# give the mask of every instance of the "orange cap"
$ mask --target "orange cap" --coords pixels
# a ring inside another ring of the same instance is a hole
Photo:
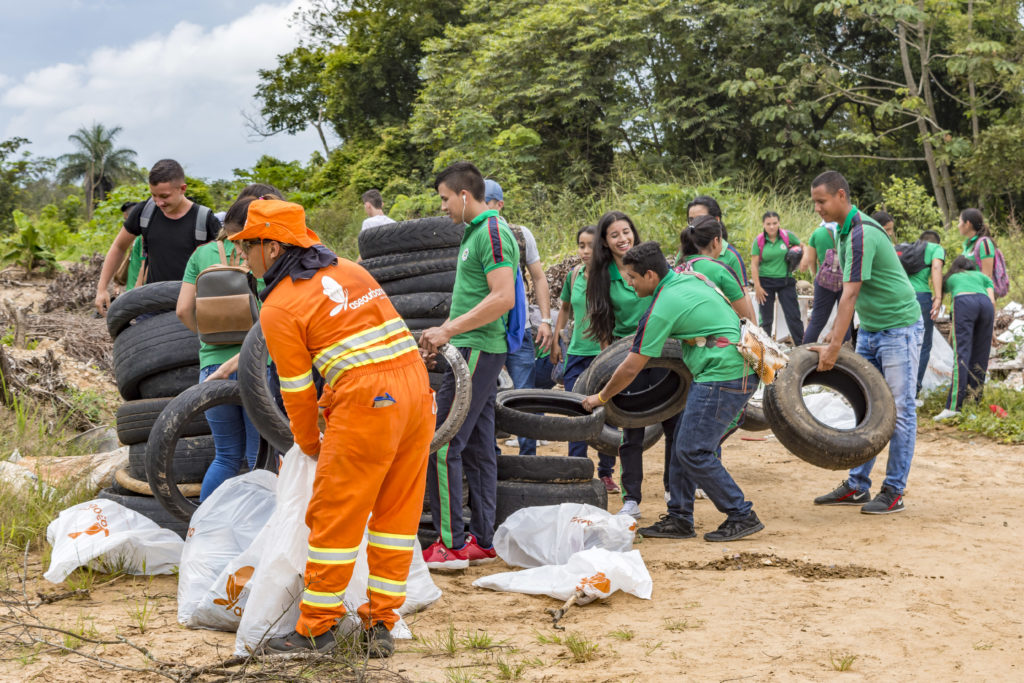
[[[299,204],[278,200],[256,199],[249,204],[246,223],[243,229],[230,237],[231,241],[268,239],[300,247],[310,247],[321,242],[317,234],[306,226],[304,208]]]

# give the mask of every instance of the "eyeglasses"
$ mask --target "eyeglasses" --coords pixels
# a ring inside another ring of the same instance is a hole
[[[253,240],[246,239],[242,240],[239,240],[238,244],[240,249],[244,252],[249,252],[255,247],[262,244],[263,240]]]

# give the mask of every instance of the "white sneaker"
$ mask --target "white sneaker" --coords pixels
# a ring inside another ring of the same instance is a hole
[[[918,409],[919,408],[923,407],[924,403],[924,401],[920,399],[915,399],[915,405]]]
[[[707,499],[707,495],[705,493],[701,488],[697,488],[695,491],[695,499],[700,500]]]
[[[627,499],[617,514],[622,515],[628,515],[638,520],[641,516],[638,504],[637,502],[631,499]]]
[[[955,411],[948,409],[944,409],[932,419],[937,422],[941,421],[960,415],[960,411]]]
[[[517,437],[513,437],[508,439],[503,444],[508,447],[518,447],[519,443]]]

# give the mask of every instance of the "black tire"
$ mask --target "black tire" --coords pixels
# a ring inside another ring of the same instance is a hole
[[[444,248],[405,253],[391,254],[368,259],[361,263],[379,283],[454,270],[457,264],[458,248]]]
[[[182,281],[165,281],[144,285],[127,291],[116,298],[111,304],[107,312],[106,321],[109,334],[114,340],[137,316],[148,313],[175,311]]]
[[[590,504],[606,510],[608,494],[601,480],[594,479],[589,481],[563,484],[508,481],[498,480],[495,525],[499,525],[513,513],[518,510],[526,507],[556,505],[566,502]]]
[[[420,334],[426,329],[441,326],[446,320],[446,318],[404,318],[404,321],[414,337],[418,339]]]
[[[753,432],[769,430],[771,427],[766,417],[763,402],[763,398],[759,400],[752,398],[746,403],[743,419],[740,425],[740,429]]]
[[[391,296],[390,300],[399,314],[403,319],[412,318],[447,318],[450,310],[452,296],[450,292],[438,292],[422,291],[422,292]]]
[[[192,387],[173,399],[155,422],[147,445],[146,466],[146,478],[154,495],[169,513],[182,520],[189,520],[197,505],[196,501],[183,496],[176,485],[178,477],[176,459],[180,432],[193,415],[215,406],[226,404],[241,405],[239,382],[232,380],[212,380]]]
[[[497,460],[497,477],[499,481],[509,481],[551,483],[590,482],[594,477],[595,466],[589,458],[561,456],[536,456],[498,455]]]
[[[597,439],[587,440],[587,444],[599,452],[613,457],[617,457],[622,435],[619,429],[605,423]],[[642,447],[645,452],[660,441],[664,433],[661,423],[657,423],[644,428],[644,436]]]
[[[424,291],[443,292],[451,293],[454,289],[455,269],[446,271],[396,280],[380,284],[389,297],[394,296]]]
[[[118,407],[116,414],[116,430],[118,438],[122,444],[129,445],[145,443],[148,439],[152,426],[163,409],[170,402],[171,398],[155,398],[125,402]],[[195,416],[184,426],[182,437],[210,435],[210,430],[203,413]]]
[[[358,247],[360,256],[365,260],[387,254],[427,250],[446,247],[458,247],[464,234],[464,226],[453,222],[447,217],[427,217],[398,222],[370,228],[360,232],[358,236]]]
[[[215,454],[213,436],[179,437],[174,450],[174,484],[201,483],[208,468],[213,461]],[[129,445],[129,461],[126,469],[130,477],[148,482],[148,470],[153,456],[147,450],[147,442]]]
[[[199,373],[200,369],[198,365],[192,365],[158,373],[141,380],[138,385],[138,393],[141,399],[167,398],[176,396],[185,390],[199,383]]]
[[[879,453],[891,439],[896,426],[896,410],[891,392],[883,377],[871,363],[848,348],[842,348],[834,368],[827,372],[817,372],[818,354],[807,347],[798,347],[789,353],[789,364],[778,373],[774,383],[766,388],[764,396],[765,413],[773,432],[782,444],[798,457],[818,467],[835,470],[844,470],[861,465]],[[856,416],[856,425],[851,429],[838,429],[818,421],[808,409],[803,399],[802,388],[808,385],[821,385],[835,390],[849,402]]]
[[[246,413],[263,438],[277,451],[285,453],[290,449],[294,441],[287,416],[278,406],[268,383],[266,367],[267,369],[268,352],[265,339],[260,325],[253,325],[241,347],[237,374],[242,400]]]
[[[120,493],[110,488],[104,488],[97,494],[97,498],[111,500],[148,518],[161,527],[171,530],[184,539],[188,530],[189,525],[188,520],[182,520],[170,514],[155,497]]]
[[[436,430],[430,446],[430,452],[433,453],[450,442],[458,432],[465,420],[469,409],[472,397],[472,387],[471,376],[467,364],[457,349],[449,343],[440,348],[440,354],[445,358],[452,370],[455,380],[455,386],[453,400],[447,416],[442,424]]]
[[[659,423],[682,412],[693,376],[681,359],[681,349],[677,340],[669,339],[664,346],[661,357],[649,359],[646,374],[642,374],[634,384],[611,399],[605,406],[607,424],[618,427],[644,427]],[[578,379],[574,389],[581,394],[588,395],[599,392],[632,349],[633,337],[626,337],[615,342],[600,353]]]
[[[469,501],[469,491],[468,484],[464,476],[463,478],[462,485],[462,494],[461,498],[463,507],[468,509]],[[430,508],[430,489],[425,489],[423,504],[423,512],[429,514]]]
[[[604,407],[598,407],[592,412],[586,411],[581,405],[586,396],[571,392],[536,389],[514,389],[498,393],[495,406],[495,423],[497,428],[522,437],[555,441],[585,441],[599,436],[605,420]]]
[[[153,375],[178,368],[196,365],[200,345],[197,335],[182,324],[172,311],[141,321],[127,328],[118,335],[114,342],[113,353],[114,372],[119,391],[125,400],[135,400],[140,398],[139,385],[141,381]]]

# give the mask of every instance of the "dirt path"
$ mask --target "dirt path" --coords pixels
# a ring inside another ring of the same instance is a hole
[[[850,663],[843,679],[1011,680],[1024,678],[1024,622],[1019,585],[1024,556],[1024,503],[1018,493],[1024,485],[1024,448],[997,445],[942,429],[920,436],[903,514],[886,517],[861,516],[855,508],[814,508],[810,499],[834,487],[844,475],[809,467],[771,440],[754,442],[731,438],[724,458],[767,526],[764,532],[732,544],[650,539],[638,544],[655,583],[651,602],[622,595],[569,612],[564,633],[552,630],[543,609],[557,605],[549,598],[495,593],[471,587],[474,578],[506,569],[502,563],[434,577],[445,593],[438,603],[410,620],[415,634],[430,641],[453,625],[460,636],[482,631],[504,646],[479,653],[462,646],[452,658],[422,643],[401,642],[391,669],[415,681],[498,680],[497,660],[525,664],[521,681],[821,680],[839,677],[837,670]],[[171,576],[151,580],[124,578],[94,592],[90,601],[66,601],[36,609],[48,624],[93,624],[103,639],[121,633],[149,647],[157,658],[171,662],[209,663],[230,655],[234,634],[186,630],[176,625],[176,583]],[[158,680],[130,672],[103,672],[80,657],[23,651],[6,653],[0,667],[3,680],[78,681],[101,674],[105,681]],[[642,521],[654,521],[662,511],[660,451],[649,454]],[[576,633],[599,647],[591,661],[575,663],[564,645],[541,641]],[[141,655],[121,645],[88,649],[131,666],[142,666]],[[716,528],[722,517],[704,500],[695,511],[700,532]],[[142,634],[131,614],[145,603],[155,610]],[[42,568],[37,559],[29,573],[38,578]],[[548,455],[561,454],[561,446],[544,449]],[[41,590],[55,589],[39,580]]]

